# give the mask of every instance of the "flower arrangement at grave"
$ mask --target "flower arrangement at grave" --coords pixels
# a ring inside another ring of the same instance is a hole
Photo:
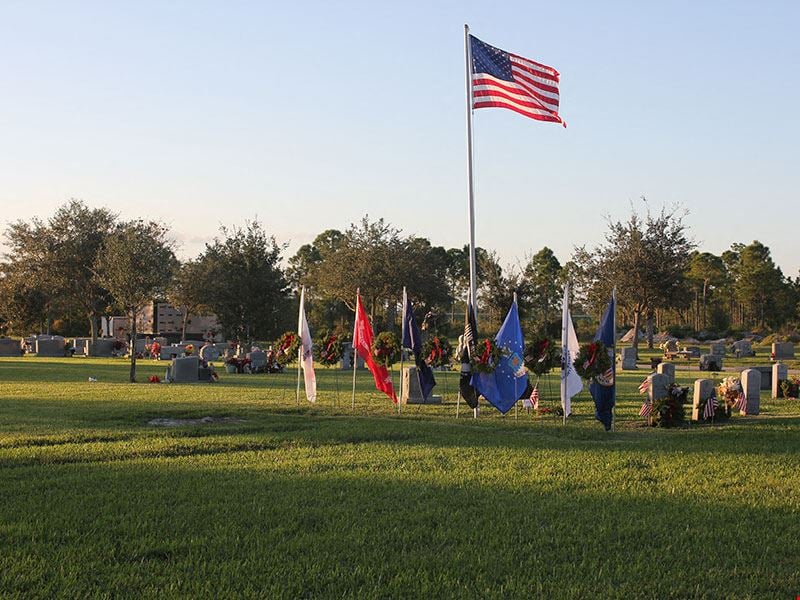
[[[399,359],[401,349],[397,337],[393,332],[385,331],[380,333],[374,338],[372,346],[372,353],[377,363],[385,367],[389,367]]]
[[[667,386],[667,392],[670,397],[674,397],[676,400],[682,404],[686,404],[688,401],[689,387],[679,385],[673,382]]]
[[[249,366],[251,362],[249,358],[243,357],[239,358],[232,356],[226,359],[225,364],[234,367],[237,373],[244,373],[245,368]]]
[[[448,339],[444,336],[436,334],[428,338],[423,345],[422,350],[422,355],[426,363],[433,368],[440,367],[444,367],[450,364],[453,354],[453,349]]]
[[[563,416],[563,407],[556,405],[558,406],[542,406],[537,409],[536,414],[540,416],[548,415]]]
[[[560,363],[560,354],[557,349],[555,343],[550,339],[545,337],[535,340],[525,348],[523,360],[526,368],[537,375],[540,376],[547,373]]]
[[[800,394],[800,378],[793,376],[789,379],[778,380],[778,397],[792,399],[797,399]]]
[[[326,331],[321,336],[316,346],[317,354],[317,360],[327,366],[332,366],[338,364],[343,355],[343,344],[341,336],[331,332]]]
[[[717,395],[720,403],[725,403],[729,409],[733,408],[740,400],[743,393],[743,390],[740,379],[736,377],[731,376],[723,379],[722,383],[717,387]]]
[[[290,364],[297,359],[298,350],[300,346],[300,340],[296,333],[287,330],[274,344],[275,352],[275,357],[278,363],[282,365]]]
[[[502,352],[491,338],[486,338],[475,345],[475,350],[471,359],[471,367],[473,372],[484,373],[493,373],[495,370],[499,361],[502,356]]]
[[[581,346],[574,362],[575,369],[579,376],[587,380],[591,380],[606,373],[611,367],[611,362],[607,348],[601,341],[593,341]]]
[[[667,428],[681,426],[685,420],[685,415],[683,401],[685,397],[680,390],[685,389],[688,395],[688,388],[680,388],[673,384],[667,388],[667,395],[661,398],[654,400],[652,410],[650,414],[650,424],[654,427],[662,427]],[[673,386],[677,388],[678,393],[673,393]]]

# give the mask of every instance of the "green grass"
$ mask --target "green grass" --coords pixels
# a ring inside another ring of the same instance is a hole
[[[574,402],[575,415],[565,427],[554,417],[501,416],[487,406],[476,421],[462,404],[456,421],[456,374],[437,373],[446,402],[440,406],[406,406],[400,416],[372,387],[369,373],[359,372],[356,410],[350,410],[350,372],[335,373],[319,368],[320,398],[316,406],[295,403],[295,375],[224,375],[217,385],[127,384],[127,364],[117,359],[0,359],[0,596],[13,598],[90,597],[399,597],[792,598],[800,592],[800,401],[763,398],[761,417],[736,417],[723,426],[695,425],[674,431],[644,428],[637,414],[642,399],[635,391],[645,372],[620,374],[617,430],[607,434],[592,418],[592,404],[585,391]],[[239,422],[168,429],[147,426],[148,419],[205,416],[234,416]],[[163,372],[164,364],[140,362],[139,379]],[[556,377],[542,387],[546,403],[555,403]],[[679,372],[679,381],[686,384],[699,374]]]

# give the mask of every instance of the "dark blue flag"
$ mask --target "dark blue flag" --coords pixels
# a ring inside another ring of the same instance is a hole
[[[602,318],[594,340],[602,342],[607,348],[611,359],[611,368],[602,375],[595,378],[589,386],[589,390],[594,400],[596,410],[595,415],[596,419],[602,423],[606,430],[610,430],[613,418],[613,408],[615,404],[616,393],[615,384],[615,358],[614,354],[615,334],[615,317],[616,299],[613,294],[611,299]]]
[[[406,293],[404,288],[403,302],[402,346],[411,350],[415,358],[416,372],[421,392],[424,399],[427,400],[436,383],[432,370],[422,357],[422,346],[421,333],[416,321],[411,305],[408,301]]]
[[[524,341],[519,319],[517,304],[515,299],[494,341],[502,353],[494,373],[475,373],[472,377],[472,384],[476,389],[483,396],[503,414],[513,407],[527,387],[527,373],[522,358],[524,354]]]

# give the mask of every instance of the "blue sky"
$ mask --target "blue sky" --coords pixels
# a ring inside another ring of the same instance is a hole
[[[569,128],[528,120],[508,110],[486,109],[475,112],[477,242],[513,265],[547,244],[565,262],[575,245],[601,242],[607,216],[624,219],[644,194],[652,208],[680,203],[690,211],[687,222],[702,249],[720,254],[734,241],[762,240],[787,275],[798,275],[797,230],[800,222],[798,153],[800,90],[798,79],[800,2],[319,2],[56,2],[7,0],[0,4],[0,204],[3,221],[47,215],[71,196],[111,208],[125,217],[149,217],[170,223],[186,257],[196,254],[223,224],[236,224],[257,216],[291,253],[326,228],[344,229],[366,213],[445,246],[461,246],[467,242],[463,23],[485,42],[556,67],[561,73],[561,112]]]

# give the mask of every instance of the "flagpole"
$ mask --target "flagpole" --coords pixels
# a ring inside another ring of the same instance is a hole
[[[472,98],[472,60],[469,39],[469,26],[464,24],[465,58],[466,111],[467,133],[468,177],[468,208],[469,230],[469,258],[470,280],[470,291],[473,302],[473,310],[477,321],[477,310],[474,303],[476,298],[476,262],[475,239],[474,194],[473,158]]]
[[[613,287],[612,294],[612,298],[614,305],[613,317],[612,321],[613,325],[612,359],[612,366],[613,372],[612,376],[613,392],[613,398],[614,404],[612,407],[612,432],[615,427],[615,415],[617,391],[616,388],[616,315],[617,309],[616,286]]]
[[[402,303],[402,315],[400,353],[401,353],[400,360],[400,380],[399,384],[400,392],[400,397],[398,400],[398,414],[401,414],[401,407],[403,395],[404,383],[404,353],[403,342],[405,338],[406,322],[406,316],[407,293],[405,285],[403,288]]]
[[[352,405],[351,407],[354,411],[355,407],[356,376],[357,356],[358,356],[356,348],[356,337],[357,329],[354,328],[353,343],[352,342],[353,356],[353,368],[352,391]],[[357,288],[356,315],[355,320],[357,323],[360,298],[360,288]]]
[[[302,315],[304,307],[304,285],[301,290],[301,295],[299,308],[298,325],[298,336],[300,339],[300,344],[298,348],[297,365],[296,397],[296,405],[299,405],[300,392],[301,366],[303,351],[302,337],[303,333],[302,328]]]

